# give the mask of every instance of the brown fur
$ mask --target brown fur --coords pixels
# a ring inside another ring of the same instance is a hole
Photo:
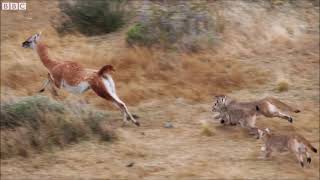
[[[90,81],[88,81],[92,90],[99,96],[107,100],[111,101],[112,99],[112,98],[109,94],[104,86],[102,81],[100,77],[98,77],[100,76],[95,74],[93,75],[88,79]]]
[[[48,78],[44,86],[39,92],[43,92],[47,85],[54,83],[57,88],[67,88],[71,91],[76,90],[74,91],[82,93],[91,88],[97,95],[109,101],[112,101],[116,106],[120,108],[124,116],[124,122],[128,118],[139,127],[139,122],[135,120],[133,116],[129,112],[125,104],[119,99],[115,93],[114,84],[110,74],[114,70],[113,66],[109,65],[105,65],[98,71],[85,69],[82,65],[76,62],[70,61],[56,61],[51,59],[48,54],[47,46],[43,43],[39,42],[40,34],[36,34],[25,41],[22,45],[23,47],[27,48],[31,47],[32,48],[36,47],[37,52],[43,64],[49,71]],[[110,84],[108,87],[113,89],[108,91],[103,81]],[[111,86],[111,81],[114,86]],[[66,87],[62,87],[63,84]],[[56,92],[54,88],[53,92]]]
[[[47,69],[50,69],[59,64],[59,62],[51,60],[49,57],[47,49],[47,46],[43,43],[39,42],[37,45],[37,52],[40,58],[40,59]]]
[[[112,65],[106,65],[104,66],[99,70],[97,74],[100,76],[103,76],[103,74],[113,72],[111,71],[115,71],[115,70]]]
[[[56,85],[60,88],[60,84],[63,79],[66,82],[70,85],[76,85],[83,81],[87,81],[87,79],[93,74],[87,74],[87,73],[83,67],[79,64],[75,62],[69,61],[65,61],[55,66],[50,70],[49,70],[54,80]]]

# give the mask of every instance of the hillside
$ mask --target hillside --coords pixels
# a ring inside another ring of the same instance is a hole
[[[37,32],[42,31],[41,41],[48,43],[50,56],[60,60],[74,60],[89,68],[97,69],[106,64],[112,64],[116,70],[113,76],[119,97],[128,104],[130,110],[140,117],[141,127],[137,128],[130,124],[122,127],[122,116],[112,104],[100,98],[90,91],[80,96],[73,95],[59,89],[59,98],[52,97],[48,91],[40,94],[65,105],[72,106],[91,113],[91,108],[107,114],[100,125],[108,130],[112,129],[117,137],[114,141],[103,141],[90,133],[87,139],[38,152],[32,150],[24,157],[19,155],[1,159],[1,179],[92,179],[96,178],[117,179],[278,179],[319,179],[319,154],[312,154],[313,160],[310,166],[302,169],[292,153],[278,154],[268,160],[263,159],[260,150],[262,142],[251,137],[239,127],[224,127],[212,118],[211,106],[213,95],[226,94],[239,100],[246,101],[272,96],[300,109],[301,113],[295,114],[293,125],[282,119],[258,117],[257,127],[267,127],[277,132],[298,132],[304,136],[319,149],[319,107],[319,5],[314,1],[304,0],[293,3],[285,1],[235,1],[192,1],[178,6],[199,8],[206,13],[203,17],[213,20],[214,33],[213,44],[203,45],[204,40],[212,37],[186,36],[167,48],[167,39],[157,42],[163,46],[144,47],[138,46],[129,46],[126,41],[127,33],[141,17],[152,17],[154,22],[159,19],[156,15],[149,15],[156,6],[164,13],[171,12],[174,26],[182,18],[180,14],[184,10],[156,1],[131,1],[130,6],[135,12],[132,19],[117,31],[102,35],[89,36],[76,32],[63,35],[58,33],[56,28],[64,18],[58,1],[33,1],[29,0],[27,11],[1,11],[1,101],[8,104],[22,97],[32,97],[36,95],[47,75],[45,67],[41,63],[36,53],[29,49],[22,48],[21,43],[27,38]],[[20,132],[19,128],[7,129],[1,127],[1,142],[16,132]],[[172,124],[173,128],[164,128],[167,121]],[[201,46],[187,46],[191,44],[201,43]],[[72,117],[72,122],[76,122],[77,117]],[[199,32],[212,33],[203,29]],[[131,163],[135,163],[130,167],[126,166]]]

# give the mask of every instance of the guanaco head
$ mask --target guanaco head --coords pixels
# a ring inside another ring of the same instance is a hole
[[[37,46],[36,45],[40,39],[41,32],[39,33],[38,33],[30,37],[25,41],[22,43],[22,47],[26,48],[30,48],[33,49]]]
[[[262,139],[262,138],[266,136],[264,135],[270,134],[270,130],[271,129],[267,128],[263,130],[262,129],[258,129],[258,134],[259,134],[257,138],[258,139]]]

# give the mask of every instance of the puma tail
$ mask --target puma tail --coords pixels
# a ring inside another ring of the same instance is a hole
[[[304,145],[308,147],[310,149],[315,153],[317,153],[317,149],[311,145],[311,144],[308,140],[303,137],[300,137],[300,138]]]

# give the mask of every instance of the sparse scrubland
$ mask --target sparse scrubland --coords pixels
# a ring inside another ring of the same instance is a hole
[[[64,104],[50,99],[44,96],[30,96],[12,100],[9,102],[2,102],[1,107],[1,119],[0,123],[1,131],[1,158],[7,158],[15,155],[19,155],[27,158],[32,151],[40,152],[48,150],[52,150],[55,146],[63,148],[67,144],[79,142],[81,140],[87,140],[97,134],[101,140],[111,141],[112,139],[116,139],[115,133],[112,128],[107,128],[105,124],[110,114],[91,109],[90,106],[78,103],[70,102]]]
[[[277,118],[270,119],[259,117],[257,121],[257,127],[269,127],[272,131],[287,132],[297,132],[310,140],[319,150],[319,0],[300,0],[212,1],[99,1],[91,3],[82,0],[70,1],[30,1],[26,3],[28,11],[1,11],[1,179],[75,179],[79,178],[146,179],[319,179],[319,154],[313,154],[313,161],[310,166],[302,169],[290,154],[277,155],[268,160],[262,159],[260,153],[261,142],[254,139],[238,127],[225,127],[212,119],[211,104],[213,95],[226,94],[242,101],[248,101],[272,95],[299,108],[302,112],[294,116],[293,124]],[[74,60],[89,68],[96,69],[111,63],[116,69],[114,76],[118,96],[128,104],[131,111],[140,117],[141,127],[137,128],[130,124],[123,126],[120,113],[108,102],[97,96],[91,91],[78,96],[59,90],[59,97],[52,96],[47,90],[39,96],[38,92],[48,73],[33,50],[21,48],[21,44],[27,37],[42,30],[41,41],[49,45],[49,55],[58,60]],[[173,128],[164,128],[165,122],[170,122]]]

